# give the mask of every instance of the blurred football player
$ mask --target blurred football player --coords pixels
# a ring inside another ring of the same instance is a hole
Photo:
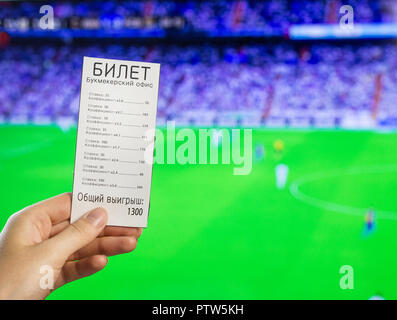
[[[375,212],[371,207],[366,213],[364,219],[364,227],[363,234],[364,236],[368,236],[374,232],[376,228],[375,219]]]
[[[368,299],[371,300],[385,300],[385,298],[380,294],[376,294],[372,296]]]
[[[255,158],[256,162],[259,162],[265,159],[265,149],[263,144],[261,143],[257,143],[255,147]]]
[[[288,177],[288,175],[289,169],[287,165],[283,164],[279,164],[275,167],[276,179],[276,185],[278,189],[283,189],[285,188]]]
[[[283,156],[284,150],[284,142],[280,139],[278,139],[274,141],[273,145],[275,158],[278,160],[281,160]]]

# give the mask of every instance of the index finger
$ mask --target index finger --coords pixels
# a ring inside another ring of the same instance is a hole
[[[43,214],[43,213],[49,217],[53,225],[64,221],[70,219],[71,207],[72,195],[69,191],[69,193],[64,193],[42,201],[35,204],[30,207],[31,211],[35,214],[40,213],[38,214]]]
[[[126,227],[112,226],[108,226],[101,232],[100,237],[105,236],[131,236],[138,237],[138,239],[142,232],[142,228],[138,227]]]

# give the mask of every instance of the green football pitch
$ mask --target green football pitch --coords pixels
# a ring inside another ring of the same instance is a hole
[[[155,165],[153,171],[150,215],[148,227],[143,233],[136,250],[132,253],[110,258],[108,266],[94,276],[69,284],[53,293],[49,298],[56,299],[335,299],[367,299],[378,293],[387,299],[397,299],[397,133],[358,132],[331,130],[253,130],[253,146],[262,143],[266,151],[264,161],[254,160],[251,174],[244,176],[233,175],[233,165]],[[10,214],[30,204],[72,189],[76,128],[64,132],[55,126],[20,126],[2,125],[0,129],[0,177],[1,181],[0,224],[1,229]],[[273,141],[281,138],[286,146],[282,162],[289,166],[289,174],[286,189],[278,190],[275,185],[275,167],[278,162],[273,152]],[[340,268],[345,265],[352,266],[354,271],[354,289],[341,290],[340,285]],[[376,231],[367,237],[363,236],[365,210],[372,207],[376,212]]]

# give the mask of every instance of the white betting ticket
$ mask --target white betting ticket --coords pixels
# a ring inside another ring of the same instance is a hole
[[[108,212],[108,225],[135,227],[146,227],[148,218],[152,172],[154,137],[159,85],[160,65],[152,63],[84,57],[81,88],[74,175],[71,220],[73,222],[89,211],[97,207],[104,207]]]

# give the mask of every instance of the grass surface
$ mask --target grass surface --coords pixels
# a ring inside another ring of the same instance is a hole
[[[266,148],[266,156],[263,161],[254,162],[251,174],[246,176],[234,176],[232,165],[154,165],[149,226],[144,232],[134,253],[110,258],[109,265],[96,275],[65,286],[51,294],[52,299],[308,299],[366,299],[375,294],[380,294],[388,299],[397,298],[397,236],[397,133],[383,134],[370,132],[275,130],[253,130],[254,145],[261,142]],[[0,224],[1,229],[10,214],[30,204],[66,191],[72,191],[72,184],[76,133],[74,128],[64,133],[58,127],[16,126],[0,126],[0,177],[1,181]],[[273,142],[279,138],[285,142],[285,154],[282,160],[290,169],[287,189],[276,190],[274,169],[277,162],[272,150]],[[367,238],[362,237],[365,216],[355,209],[372,207],[379,211],[376,232]],[[339,284],[341,276],[339,270],[342,265],[351,265],[354,269],[354,290],[341,290]],[[314,173],[318,175],[300,185],[300,191],[315,203],[299,200],[290,193],[289,185]],[[345,213],[331,208],[334,204],[343,206]]]

